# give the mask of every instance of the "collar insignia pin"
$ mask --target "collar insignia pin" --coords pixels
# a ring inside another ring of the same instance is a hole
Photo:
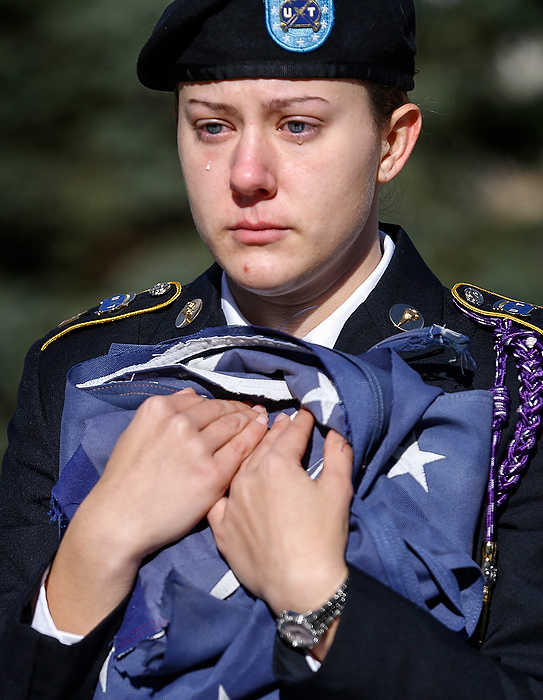
[[[197,317],[200,313],[203,307],[203,303],[202,299],[195,299],[188,302],[183,308],[177,317],[175,325],[179,330],[191,324]]]
[[[397,304],[392,306],[389,312],[389,318],[395,327],[403,331],[409,331],[423,328],[425,322],[421,313],[411,306],[404,304]]]

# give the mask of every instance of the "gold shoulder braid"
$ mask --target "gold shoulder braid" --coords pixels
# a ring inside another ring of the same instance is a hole
[[[45,342],[41,347],[41,351],[45,350],[53,343],[71,332],[84,328],[118,321],[128,318],[157,311],[171,305],[180,295],[182,291],[182,283],[175,281],[158,283],[152,287],[138,294],[130,293],[117,295],[101,301],[99,306],[65,321],[58,326],[62,329]],[[145,305],[131,311],[124,311],[133,303],[139,303]],[[73,323],[85,315],[91,315],[91,320]],[[152,304],[151,306],[146,305],[145,301]],[[162,300],[157,303],[158,298]],[[161,299],[167,295],[166,299]]]
[[[483,597],[483,607],[476,636],[479,646],[484,642],[488,620],[492,591],[499,573],[496,521],[527,469],[539,438],[543,412],[543,307],[512,299],[470,284],[460,283],[453,287],[452,294],[456,304],[464,313],[477,322],[493,329],[496,358],[496,372],[494,385],[491,389],[494,401],[492,431],[491,454],[486,502],[485,535],[483,544],[481,565],[484,582]],[[501,464],[497,464],[497,455],[504,429],[510,414],[510,398],[506,383],[507,360],[509,355],[514,358],[519,380],[519,400],[518,417],[512,438],[507,446],[506,455]]]

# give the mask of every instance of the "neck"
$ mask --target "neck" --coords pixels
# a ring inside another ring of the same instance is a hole
[[[275,295],[261,294],[254,290],[248,290],[241,287],[228,277],[229,288],[242,314],[252,324],[277,329],[298,337],[305,336],[341,306],[369,276],[374,271],[382,257],[379,234],[369,244],[359,260],[350,268],[339,271],[326,288],[319,282],[299,288],[292,292]]]

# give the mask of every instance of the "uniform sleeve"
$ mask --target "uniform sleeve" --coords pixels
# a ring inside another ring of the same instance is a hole
[[[52,421],[47,417],[54,414],[61,397],[55,396],[43,397],[40,374],[40,344],[36,343],[28,353],[19,390],[17,408],[8,428],[8,449],[4,458],[0,482],[0,612],[3,616],[13,613],[14,608],[22,609],[37,590],[42,575],[56,549],[58,542],[58,529],[49,519],[49,503],[51,490],[58,476],[58,430],[61,418]],[[44,402],[47,398],[54,403],[48,415],[44,408]]]
[[[41,700],[58,700],[63,697],[72,700],[91,700],[94,696],[102,667],[107,660],[113,637],[121,622],[126,606],[126,600],[81,641],[71,646],[66,646],[52,637],[38,633],[30,627],[29,610],[20,621],[11,620],[9,630],[3,631],[0,641],[0,696],[6,700],[25,700],[37,698]]]
[[[51,637],[41,634],[31,628],[32,610],[42,577],[58,546],[58,527],[50,522],[49,507],[51,490],[58,477],[58,445],[64,386],[57,378],[64,371],[55,364],[56,375],[51,382],[41,366],[43,355],[40,351],[41,343],[36,343],[27,355],[19,391],[17,408],[8,428],[9,445],[3,462],[0,480],[0,697],[10,700],[21,698],[92,698],[100,669],[108,652],[108,645],[120,623],[120,616],[114,613],[80,643],[68,648]]]

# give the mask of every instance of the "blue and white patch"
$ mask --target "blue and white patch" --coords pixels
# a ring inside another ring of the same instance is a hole
[[[334,0],[264,0],[266,11],[266,23],[268,31],[274,41],[287,50],[297,52],[308,52],[319,48],[328,38],[333,27],[335,13]]]
[[[113,312],[128,306],[136,297],[135,293],[128,293],[126,294],[116,295],[107,299],[102,300],[96,313],[96,315],[101,315]]]

